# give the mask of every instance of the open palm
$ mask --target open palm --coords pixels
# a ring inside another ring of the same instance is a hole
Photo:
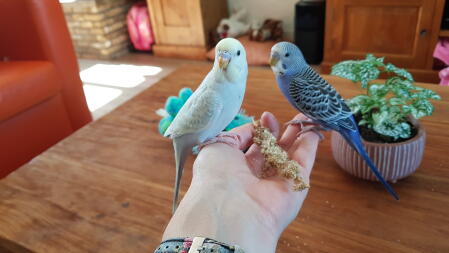
[[[272,224],[283,230],[296,216],[300,209],[307,195],[308,190],[298,192],[292,191],[293,183],[291,180],[287,180],[277,175],[275,175],[276,171],[268,171],[273,176],[262,179],[256,178],[253,175],[259,175],[263,167],[263,157],[258,146],[253,143],[245,155],[249,169],[253,172],[247,179],[248,194],[251,194],[254,199],[260,204],[261,211],[272,217],[275,224]],[[290,158],[297,161],[305,169],[300,174],[308,184],[309,176],[314,163],[317,146],[319,138],[316,134],[310,132],[303,135],[298,139],[297,136],[301,129],[298,125],[289,125],[285,131],[280,136],[280,130],[279,123],[271,113],[266,113],[262,115],[261,121],[262,125],[269,128],[274,136],[278,139],[279,145],[288,152]],[[249,141],[244,137],[248,136],[239,132],[248,131],[242,128],[234,130],[242,136],[242,149],[246,149],[251,142],[252,136]],[[299,114],[294,119],[305,119],[305,115]],[[243,127],[249,128],[248,125]]]
[[[239,148],[220,143],[209,145],[203,148],[194,162],[192,182],[164,234],[164,238],[202,234],[226,242],[239,244],[248,248],[255,246],[250,241],[261,237],[276,241],[282,232],[297,215],[307,195],[308,190],[297,192],[293,191],[293,182],[276,175],[276,171],[265,171],[264,175],[271,174],[271,176],[263,178],[259,177],[263,169],[264,159],[259,147],[252,142],[254,131],[252,123],[231,130],[240,136],[240,144]],[[290,158],[295,160],[305,168],[300,174],[307,183],[314,161],[319,138],[315,133],[309,132],[297,137],[301,129],[295,125],[289,125],[281,136],[279,123],[271,113],[265,112],[261,118],[262,126],[268,127],[277,139],[280,146],[288,152]],[[263,248],[260,241],[256,244],[265,250],[256,252],[270,252],[267,247]],[[298,114],[294,119],[305,119],[304,115]],[[264,233],[257,237],[256,233]]]

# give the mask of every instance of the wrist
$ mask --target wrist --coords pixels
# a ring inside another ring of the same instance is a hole
[[[163,240],[179,237],[193,237],[198,236],[211,238],[221,242],[233,245],[238,245],[247,252],[275,252],[277,242],[280,232],[274,230],[265,219],[258,211],[257,203],[256,203],[246,195],[242,189],[212,189],[213,186],[199,185],[193,182],[168,225],[164,233]]]

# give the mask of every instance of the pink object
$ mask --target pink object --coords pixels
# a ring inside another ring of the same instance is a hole
[[[366,151],[385,179],[391,182],[395,182],[412,174],[418,169],[422,161],[426,139],[426,133],[424,129],[417,120],[411,120],[418,131],[417,135],[410,139],[404,142],[392,143],[375,143],[362,140]],[[331,144],[333,156],[337,163],[343,170],[356,177],[372,181],[378,181],[365,162],[361,157],[347,142],[339,133],[332,131],[331,136]]]
[[[439,78],[441,79],[440,84],[440,85],[445,86],[449,86],[449,67],[447,67],[439,71]]]
[[[438,59],[445,63],[447,66],[449,66],[449,41],[448,39],[443,39],[439,40],[434,51],[433,56]],[[446,67],[439,72],[439,76],[441,80],[439,85],[449,86],[449,68],[447,67]]]
[[[151,27],[149,15],[147,5],[145,2],[138,2],[132,6],[128,13],[127,18],[128,30],[133,46],[138,50],[147,51],[151,50],[151,47],[154,43],[154,39]]]

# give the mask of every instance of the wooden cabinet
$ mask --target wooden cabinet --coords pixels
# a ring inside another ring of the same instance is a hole
[[[154,48],[154,53],[160,56],[181,57],[195,59],[205,59],[205,55],[209,47],[209,34],[211,30],[216,28],[220,20],[228,15],[226,0],[147,0],[153,29],[156,41]]]
[[[385,56],[387,62],[391,62],[412,72],[417,80],[434,82],[438,80],[437,72],[432,70],[433,62],[432,54],[439,35],[444,0],[328,0],[326,10],[325,47],[323,69],[326,73],[333,64],[343,60],[364,58],[367,53],[372,53],[378,56]]]

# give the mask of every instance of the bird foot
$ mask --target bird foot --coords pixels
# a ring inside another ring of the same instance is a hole
[[[300,137],[300,135],[311,131],[318,135],[320,140],[320,141],[324,140],[324,135],[319,131],[327,131],[328,129],[316,124],[316,123],[309,119],[303,120],[299,119],[295,119],[287,122],[285,125],[299,125],[301,126],[301,130],[298,134],[297,137]],[[306,125],[308,126],[303,126]]]
[[[217,137],[211,138],[202,143],[198,145],[198,150],[200,150],[206,146],[209,145],[216,143],[223,143],[235,148],[239,148],[240,147],[241,139],[240,135],[236,134],[237,133],[225,132],[221,132]]]
[[[319,131],[327,131],[327,129],[321,126],[317,125],[312,125],[314,126],[309,126],[303,127],[299,133],[298,133],[297,137],[298,137],[303,134],[311,131],[318,135],[320,141],[324,140],[324,135]]]
[[[285,126],[292,125],[300,125],[302,129],[303,127],[304,129],[304,125],[308,125],[313,124],[311,125],[316,125],[312,120],[308,119],[306,120],[294,119],[289,121],[284,124]]]

